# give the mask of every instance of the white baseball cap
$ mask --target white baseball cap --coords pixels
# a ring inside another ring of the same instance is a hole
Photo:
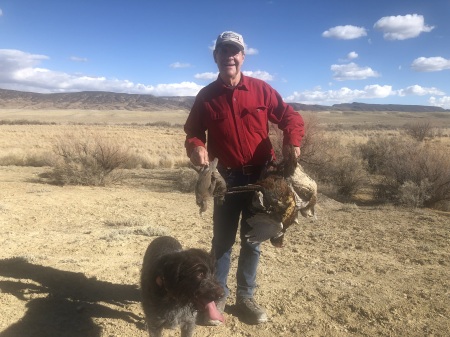
[[[230,44],[234,45],[240,49],[242,51],[244,51],[245,47],[244,46],[244,41],[242,35],[232,31],[225,31],[219,35],[216,41],[215,48],[217,49],[218,46],[222,44]]]

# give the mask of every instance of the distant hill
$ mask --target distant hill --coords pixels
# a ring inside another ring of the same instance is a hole
[[[350,103],[335,104],[331,106],[317,105],[309,105],[298,103],[290,103],[296,111],[351,111],[374,112],[380,111],[411,112],[450,112],[450,110],[447,110],[440,107],[431,106],[413,105],[385,104],[370,104],[354,102]]]
[[[194,101],[194,97],[158,97],[151,95],[146,95],[93,91],[66,93],[57,93],[45,94],[10,90],[0,89],[0,108],[31,109],[71,109],[94,110],[130,110],[137,111],[146,110],[150,111],[171,110],[189,110]]]
[[[0,89],[0,108],[25,109],[56,109],[109,110],[157,111],[170,110],[190,110],[195,98],[191,96],[174,96],[160,97],[149,95],[119,93],[96,91],[91,91],[68,93],[56,93],[46,94]],[[370,112],[379,111],[420,112],[450,112],[450,111],[439,107],[415,105],[377,104],[354,103],[350,103],[336,104],[331,106],[319,105],[310,105],[298,103],[289,103],[296,111],[366,111]]]

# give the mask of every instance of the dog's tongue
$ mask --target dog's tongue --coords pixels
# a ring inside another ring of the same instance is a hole
[[[205,309],[208,314],[210,319],[212,320],[216,320],[222,322],[224,322],[224,318],[222,314],[218,311],[216,305],[214,301],[212,301],[205,306]]]

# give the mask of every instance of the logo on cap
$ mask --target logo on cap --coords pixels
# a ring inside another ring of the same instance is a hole
[[[242,35],[239,34],[231,31],[225,31],[218,36],[216,43],[216,47],[221,44],[232,44],[236,46],[242,51],[244,50],[244,43]]]

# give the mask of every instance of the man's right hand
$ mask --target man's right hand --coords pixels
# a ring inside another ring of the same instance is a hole
[[[198,166],[202,166],[207,165],[209,164],[209,160],[208,153],[205,147],[201,146],[195,147],[191,154],[190,159],[193,165]]]

